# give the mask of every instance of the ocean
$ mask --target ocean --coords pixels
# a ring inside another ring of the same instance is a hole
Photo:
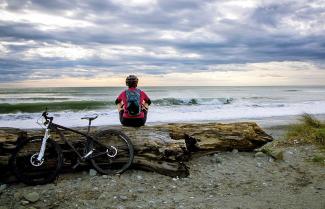
[[[304,113],[317,114],[325,114],[325,86],[304,87],[300,86],[279,87],[144,87],[139,89],[146,91],[152,101],[149,111],[147,123],[181,122],[218,121],[227,120],[258,119],[267,117],[299,115]],[[100,116],[92,123],[95,125],[114,125],[119,124],[118,114],[114,102],[117,96],[125,88],[119,87],[73,87],[65,88],[35,88],[13,89],[0,89],[0,127],[35,128],[41,127],[35,122],[39,119],[42,112],[47,107],[50,115],[54,116],[54,122],[70,127],[81,126],[87,126],[87,121],[79,119],[83,116],[90,114],[96,113]]]

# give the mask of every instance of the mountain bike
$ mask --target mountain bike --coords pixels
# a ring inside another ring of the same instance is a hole
[[[49,117],[47,110],[43,112],[41,117],[44,119],[45,131],[44,136],[34,136],[27,139],[18,144],[16,148],[13,152],[9,162],[13,172],[17,178],[19,180],[28,185],[46,184],[55,180],[59,173],[63,165],[63,151],[57,142],[51,138],[50,132],[53,131],[59,135],[59,140],[63,140],[77,157],[77,163],[71,167],[74,169],[84,162],[89,161],[95,169],[98,172],[102,174],[120,174],[129,168],[132,163],[134,155],[134,151],[133,146],[129,138],[123,133],[117,130],[104,130],[93,136],[89,135],[92,120],[93,122],[99,115],[83,117],[82,119],[86,119],[89,121],[88,128],[86,133],[62,126],[53,122],[54,117]],[[63,131],[73,132],[75,134],[83,138],[81,148],[77,148],[69,141],[65,137]]]

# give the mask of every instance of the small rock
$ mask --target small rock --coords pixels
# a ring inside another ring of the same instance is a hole
[[[232,152],[234,154],[238,153],[238,149],[233,149]]]
[[[135,191],[139,193],[144,193],[145,191],[145,189],[143,188],[139,188]]]
[[[21,205],[25,206],[25,205],[29,204],[29,201],[23,200],[21,201]]]
[[[142,176],[138,175],[137,178],[137,180],[142,180],[144,178]]]
[[[89,175],[92,176],[96,176],[97,175],[97,171],[93,169],[90,169],[89,171]]]
[[[108,199],[106,198],[110,195],[106,192],[103,192],[99,197],[98,199]]]
[[[106,175],[102,175],[103,180],[104,179],[107,179],[109,177]]]
[[[30,202],[36,202],[38,201],[40,197],[38,193],[36,192],[29,192],[31,193],[26,193],[24,194],[24,198]]]
[[[277,148],[272,148],[274,149],[270,150],[269,154],[277,160],[283,160],[283,151],[284,153],[283,149]]]
[[[118,195],[118,199],[122,201],[126,201],[128,198],[128,197],[124,195],[120,195],[119,197]]]
[[[17,200],[21,199],[21,193],[17,192],[14,194],[14,199]]]
[[[288,162],[294,159],[295,157],[293,152],[291,151],[284,151],[283,154],[283,160],[287,162]]]
[[[253,156],[258,157],[265,157],[267,155],[262,152],[258,152]]]
[[[0,193],[2,193],[7,187],[7,185],[5,184],[1,184],[0,187]]]
[[[219,164],[223,163],[222,162],[220,158],[216,157],[215,159],[215,163]]]

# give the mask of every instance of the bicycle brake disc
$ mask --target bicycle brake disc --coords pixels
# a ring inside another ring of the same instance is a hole
[[[35,154],[31,156],[30,161],[30,162],[33,166],[38,167],[42,165],[44,161],[44,159],[39,160],[41,161],[37,160],[38,156],[39,153],[35,153]]]

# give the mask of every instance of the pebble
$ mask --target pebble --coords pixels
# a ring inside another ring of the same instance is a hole
[[[92,176],[96,176],[97,175],[97,171],[93,169],[90,169],[89,171],[89,175]]]
[[[17,192],[14,194],[14,199],[17,200],[19,200],[21,197],[21,193]]]
[[[234,154],[238,153],[238,149],[233,149],[232,152]]]
[[[29,201],[30,202],[36,202],[38,201],[40,197],[38,193],[36,192],[29,192],[31,193],[26,193],[23,195],[25,199]]]
[[[144,193],[145,191],[145,189],[143,188],[139,188],[135,191],[139,193]]]
[[[124,195],[120,195],[119,197],[118,195],[118,199],[122,201],[126,201],[128,198],[128,197]]]
[[[220,158],[216,157],[215,159],[215,163],[219,164],[223,163],[222,162]]]
[[[0,184],[0,193],[2,193],[7,187],[7,185],[6,184],[2,184],[1,186]]]
[[[25,205],[29,204],[29,201],[23,200],[21,201],[21,205],[25,206]]]
[[[106,198],[110,195],[106,192],[103,192],[99,197],[98,199],[108,199]]]
[[[254,156],[257,157],[265,157],[267,155],[262,152],[257,152],[257,154],[256,152]]]
[[[142,176],[138,175],[137,178],[137,180],[142,180],[144,178]]]
[[[104,179],[107,179],[109,177],[106,175],[102,175],[103,180]]]

